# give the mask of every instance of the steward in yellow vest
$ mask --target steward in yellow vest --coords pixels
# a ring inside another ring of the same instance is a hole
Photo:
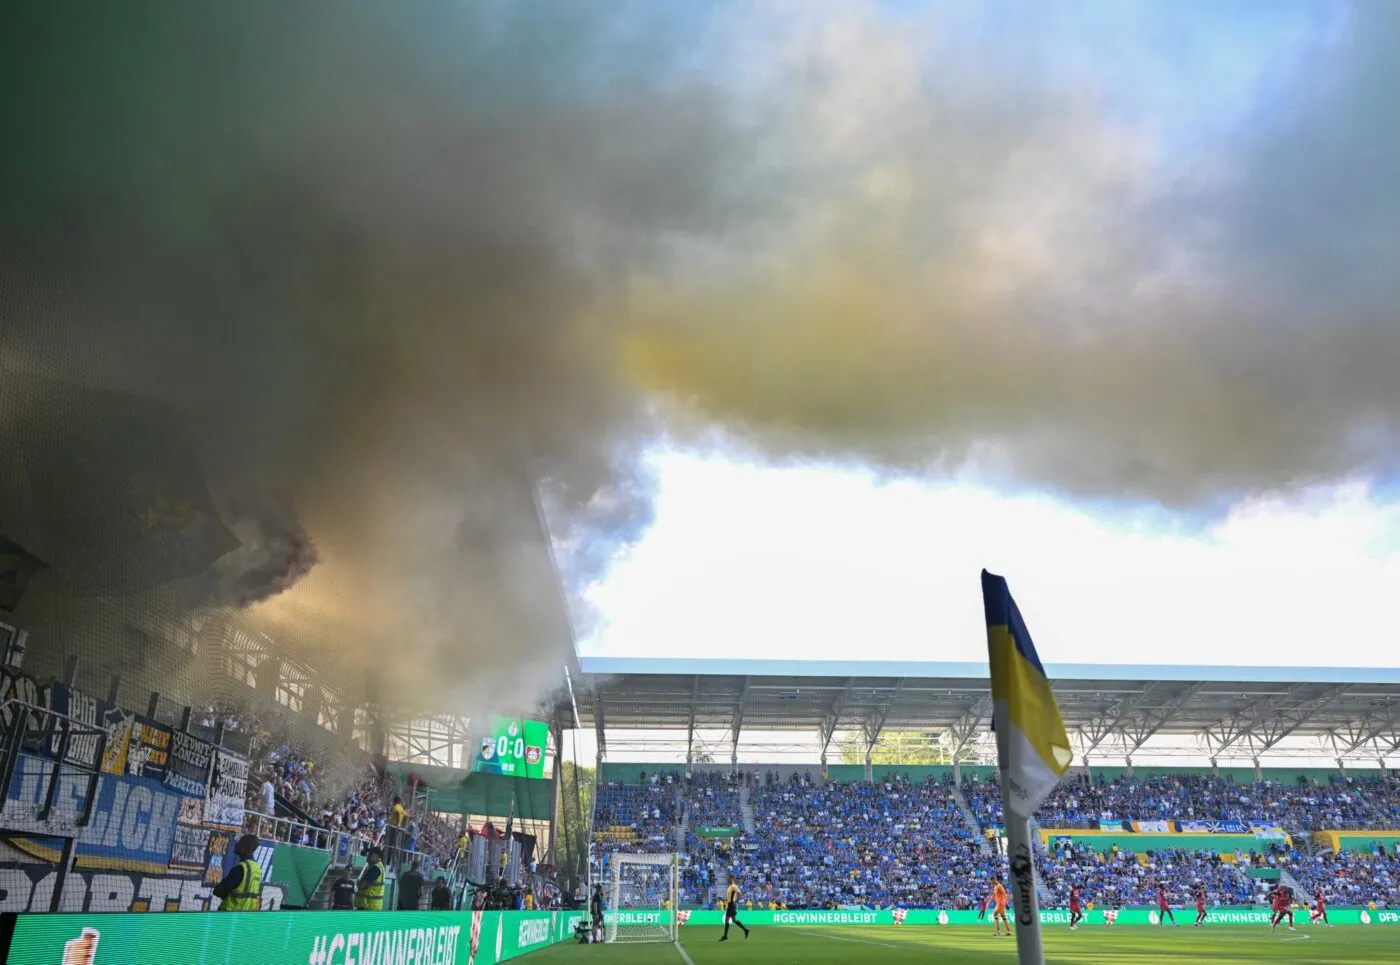
[[[257,911],[261,909],[262,871],[257,861],[253,859],[259,845],[259,839],[256,835],[246,834],[238,838],[233,851],[240,859],[230,870],[223,880],[213,890],[214,895],[222,899],[220,911]]]
[[[385,889],[385,869],[382,851],[377,847],[371,847],[367,855],[367,863],[359,879],[359,891],[355,900],[355,907],[359,910],[382,911]]]

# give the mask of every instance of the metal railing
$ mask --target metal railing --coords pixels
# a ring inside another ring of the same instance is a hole
[[[50,912],[57,912],[60,908],[68,872],[72,865],[77,838],[90,823],[109,737],[105,728],[18,698],[11,698],[0,703],[0,720],[4,721],[4,746],[0,753],[0,800],[6,820],[0,830],[0,838],[36,833],[63,840],[50,899]],[[40,803],[30,812],[25,801],[12,809],[8,794],[27,739],[33,742],[32,733],[39,734],[35,759],[51,766],[40,796]],[[86,786],[78,812],[62,808],[58,796],[59,783],[65,779],[65,769]],[[81,758],[72,759],[75,738],[81,742]]]

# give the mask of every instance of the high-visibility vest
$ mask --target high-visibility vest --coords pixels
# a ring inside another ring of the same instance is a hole
[[[365,887],[358,898],[357,905],[361,910],[371,910],[378,911],[382,910],[385,891],[385,869],[382,863],[377,862],[367,867],[377,868],[379,872],[379,877],[374,883]]]
[[[245,858],[237,865],[243,869],[242,880],[236,889],[224,899],[220,907],[220,911],[257,911],[261,909],[262,876],[260,867],[255,860]]]

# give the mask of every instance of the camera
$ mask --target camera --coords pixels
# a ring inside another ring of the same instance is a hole
[[[588,944],[591,940],[592,928],[591,923],[585,919],[577,922],[574,930],[577,941],[581,944]]]

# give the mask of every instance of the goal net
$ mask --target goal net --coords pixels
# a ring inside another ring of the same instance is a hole
[[[677,921],[678,863],[676,854],[614,854],[612,858],[610,902],[607,918],[606,942],[675,942],[677,938]]]

